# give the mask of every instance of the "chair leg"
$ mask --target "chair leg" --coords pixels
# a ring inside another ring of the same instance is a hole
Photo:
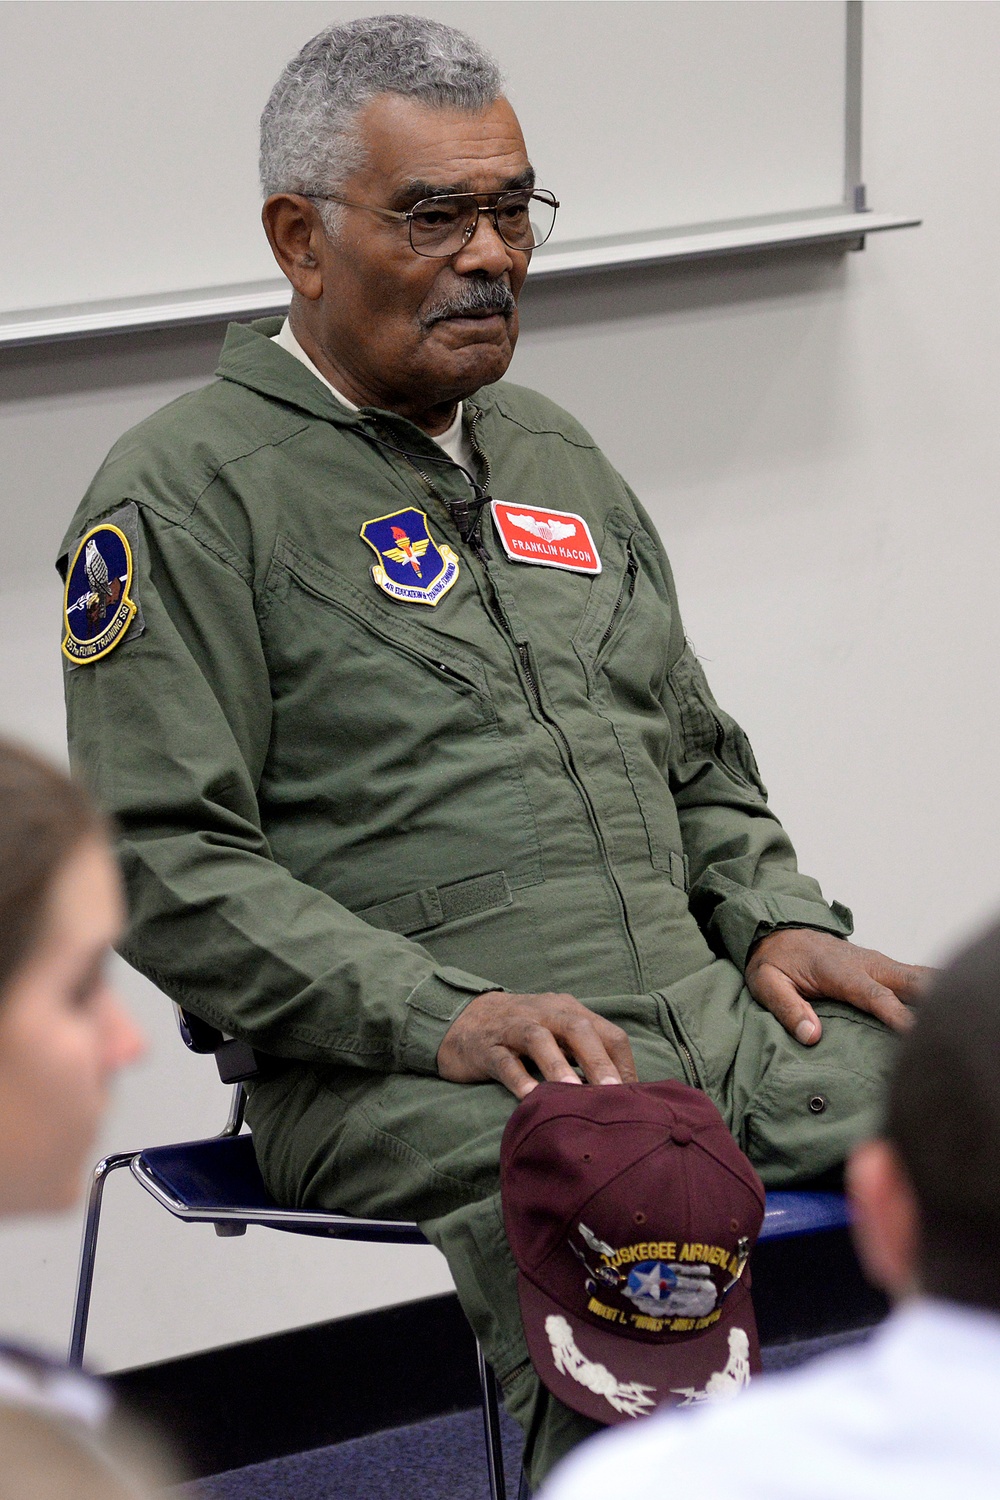
[[[112,1154],[99,1162],[94,1171],[87,1203],[82,1240],[68,1359],[69,1366],[78,1368],[82,1366],[92,1292],[95,1258],[105,1182],[110,1172],[131,1164],[136,1152]]]
[[[491,1500],[506,1500],[506,1488],[501,1437],[497,1383],[493,1370],[487,1362],[477,1340],[477,1356],[480,1382],[489,1483]]]

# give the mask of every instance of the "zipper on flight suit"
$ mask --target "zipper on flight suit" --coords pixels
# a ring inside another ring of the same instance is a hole
[[[680,1053],[685,1069],[689,1086],[704,1091],[704,1084],[694,1060],[691,1049],[686,1041],[672,1006],[661,992],[660,1000],[669,1018],[670,1025],[668,1038]]]
[[[483,414],[478,408],[473,414],[469,424],[470,443],[474,454],[482,466],[485,493],[489,494],[491,485],[492,473],[488,456],[477,439],[476,428]],[[490,559],[490,554],[486,549],[482,537],[482,522],[483,510],[479,510],[470,537],[480,559],[487,563]]]
[[[591,825],[603,858],[605,868],[618,902],[618,909],[636,970],[636,983],[642,983],[642,963],[639,958],[639,953],[628,918],[628,908],[608,852],[603,830],[588,789],[573,764],[573,752],[570,747],[570,743],[556,720],[544,709],[537,677],[531,663],[531,647],[526,640],[517,640],[511,628],[499,594],[494,593],[502,623],[516,646],[523,678],[528,686],[535,704],[535,710],[562,747],[562,756],[591,817]],[[492,480],[489,456],[481,445],[475,431],[483,418],[483,412],[476,410],[469,421],[469,439],[475,456],[483,467],[483,484],[488,496]],[[481,547],[481,526],[483,522],[483,511],[479,512],[472,530],[472,536]],[[628,554],[630,560],[632,587],[639,566],[629,547]],[[622,580],[622,589],[615,607],[615,614],[620,610],[625,589],[625,580]],[[488,568],[483,568],[492,586],[493,581]],[[693,1075],[694,1065],[688,1052]]]
[[[611,618],[598,646],[595,657],[599,657],[608,643],[614,631],[626,600],[626,592],[630,601],[634,588],[639,566],[630,542],[627,545],[627,569],[623,576]]]
[[[492,559],[482,540],[481,527],[484,504],[479,510],[467,538],[483,567],[489,593],[490,607],[502,630],[516,651],[522,678],[535,711],[561,746],[565,764],[587,808],[608,876],[616,894],[620,918],[631,950],[637,982],[641,983],[642,966],[629,922],[627,905],[612,866],[603,832],[588,790],[574,767],[571,748],[561,727],[544,709],[537,678],[531,664],[529,643],[517,640],[488,565]],[[428,494],[446,509],[456,525],[455,508],[437,492],[430,477],[420,465],[417,457],[378,437],[374,439],[405,458],[421,481]],[[474,454],[482,465],[485,487],[480,487],[483,497],[488,497],[491,480],[491,468],[488,457],[478,441],[475,430],[483,414],[481,410],[475,410],[469,424],[469,435]]]
[[[493,580],[489,573],[488,569],[484,568],[489,593],[490,609],[508,635],[513,634]],[[430,497],[436,500],[445,507],[452,519],[455,520],[451,505],[436,490],[430,477],[410,455],[405,455],[409,463],[423,483]],[[484,564],[491,562],[491,556],[482,541],[480,533],[481,509],[467,539],[479,561]],[[536,703],[538,699],[537,687],[532,678],[532,687]],[[487,485],[489,477],[489,466],[487,461],[486,466]],[[519,644],[518,651],[523,650]]]
[[[523,676],[529,688],[535,706],[540,715],[547,720],[542,704],[539,687],[530,659],[530,649],[527,642],[517,641],[516,647]],[[483,414],[481,410],[475,410],[469,424],[469,435],[474,454],[481,464],[485,491],[489,495],[492,476],[491,467],[488,456],[480,444],[475,430]],[[481,561],[490,562],[490,556],[483,543],[481,534],[483,510],[481,508],[469,537]],[[509,632],[509,626],[498,597],[497,601]]]
[[[531,666],[527,643],[514,641],[523,676],[530,690],[530,695],[537,712],[544,717],[537,680]],[[514,634],[495,583],[488,568],[484,567],[491,611],[509,639],[514,639]],[[491,555],[486,548],[481,535],[482,512],[485,507],[481,506],[467,539],[479,561],[485,565],[491,561]],[[454,521],[453,507],[437,492],[429,475],[421,467],[413,455],[403,454],[424,485],[429,495],[445,507]],[[488,494],[491,475],[489,460],[480,446],[473,438],[473,450],[483,465],[484,493]],[[478,420],[482,413],[477,412],[473,421]]]
[[[700,1089],[702,1088],[701,1081],[693,1060],[692,1054],[686,1044],[678,1038],[677,1045],[683,1057],[687,1064],[690,1077],[691,1086]]]

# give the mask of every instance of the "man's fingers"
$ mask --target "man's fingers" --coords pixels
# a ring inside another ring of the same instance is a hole
[[[902,1032],[912,1026],[915,1018],[893,990],[884,985],[872,980],[866,992],[855,988],[852,992],[851,999],[858,1008],[864,1009],[895,1031]]]
[[[582,1082],[573,1065],[578,1065],[590,1083],[617,1084],[636,1081],[637,1075],[628,1038],[623,1029],[589,1011],[569,994],[520,995],[494,990],[475,997],[453,1022],[438,1048],[438,1074],[451,1082],[466,1083],[495,1079],[521,1100],[537,1085],[525,1063],[534,1064],[544,1079],[578,1085]]]
[[[617,1069],[620,1078],[623,1083],[631,1083],[638,1082],[638,1073],[628,1036],[622,1029],[610,1023],[603,1023],[610,1034],[605,1034],[605,1046]]]
[[[891,989],[900,1000],[912,1004],[918,1004],[935,974],[934,968],[916,965],[907,965],[888,960],[878,976],[885,986]]]
[[[539,1022],[525,1027],[523,1039],[517,1049],[522,1056],[530,1057],[546,1080],[575,1084],[579,1084],[580,1080],[549,1027]]]
[[[815,1045],[822,1033],[822,1027],[814,1010],[803,998],[792,981],[773,965],[764,964],[755,972],[752,992],[756,1001],[771,1012],[784,1028],[803,1045]]]
[[[623,1075],[605,1043],[611,1041],[610,1036],[605,1039],[590,1018],[580,1017],[571,1020],[562,1032],[562,1039],[569,1048],[582,1070],[588,1082],[595,1084],[622,1084]],[[631,1051],[629,1047],[628,1056],[631,1061]]]
[[[495,1047],[489,1052],[488,1063],[492,1076],[519,1100],[523,1099],[537,1087],[537,1081],[531,1077],[517,1056],[505,1047]]]
[[[869,1013],[894,1030],[905,1031],[912,1023],[913,1017],[889,982],[882,982],[874,975],[878,974],[893,981],[897,971],[904,972],[907,966],[898,965],[890,960],[884,960],[883,965],[871,961],[862,967],[856,964],[831,968],[825,976],[822,991],[830,999],[841,1000]],[[883,956],[875,954],[877,960]]]

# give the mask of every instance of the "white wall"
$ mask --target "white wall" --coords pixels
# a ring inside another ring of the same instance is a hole
[[[687,624],[719,697],[748,727],[777,809],[794,835],[804,866],[857,912],[859,937],[907,958],[932,960],[1000,904],[1000,811],[994,789],[1000,626],[998,480],[1000,476],[1000,290],[994,262],[1000,238],[993,61],[1000,48],[1000,9],[995,3],[872,3],[866,8],[865,165],[872,203],[925,215],[923,229],[872,238],[865,253],[841,258],[813,253],[530,287],[513,377],[555,396],[587,423],[654,512],[675,563]],[[57,751],[62,737],[58,655],[59,590],[49,564],[66,518],[107,447],[124,427],[212,373],[219,330],[195,330],[8,353],[0,366],[0,470],[5,488],[0,572],[5,640],[0,667],[1,722]],[[255,1231],[235,1242],[172,1223],[127,1181],[112,1182],[95,1298],[92,1351],[106,1365],[130,1364],[446,1288],[447,1272],[433,1250],[336,1247]],[[210,1064],[182,1053],[164,1001],[132,975],[126,986],[154,1041],[152,1058],[123,1085],[105,1145],[120,1149],[217,1129],[225,1101]],[[59,1344],[67,1330],[78,1223],[0,1232],[0,1328]],[[45,253],[72,254],[72,237]]]

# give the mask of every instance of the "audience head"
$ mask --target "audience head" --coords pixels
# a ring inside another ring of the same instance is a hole
[[[859,1250],[870,1275],[896,1298],[915,1292],[1000,1312],[1000,930],[999,923],[962,951],[937,977],[919,1008],[916,1026],[902,1041],[888,1092],[883,1138],[858,1147],[849,1166],[848,1183],[854,1205]]]
[[[106,976],[106,963],[124,921],[123,899],[105,825],[80,788],[71,779],[26,750],[0,740],[0,1215],[68,1208],[78,1197],[82,1171],[93,1148],[113,1075],[142,1051],[141,1034],[123,1009]]]

